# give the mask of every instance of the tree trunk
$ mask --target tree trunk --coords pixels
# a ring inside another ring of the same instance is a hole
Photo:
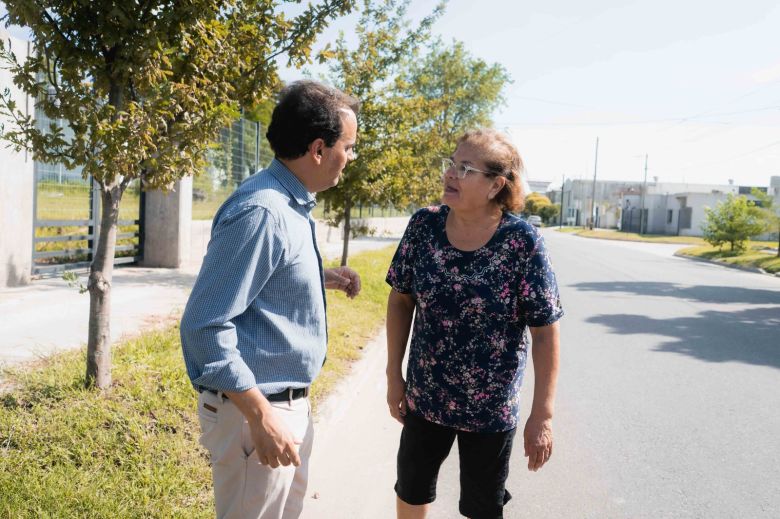
[[[343,219],[344,228],[343,241],[343,245],[341,262],[341,266],[346,266],[347,262],[350,236],[351,230],[351,202],[347,201],[345,205]]]
[[[111,357],[110,353],[111,341],[110,329],[111,303],[111,288],[119,209],[119,204],[124,190],[116,183],[110,186],[101,186],[101,199],[102,203],[100,233],[98,243],[90,269],[88,284],[90,299],[86,377],[85,386],[91,388],[105,389],[111,385]]]

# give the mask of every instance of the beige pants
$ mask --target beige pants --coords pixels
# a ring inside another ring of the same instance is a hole
[[[202,434],[199,442],[210,452],[217,516],[221,519],[295,519],[301,515],[307,485],[308,465],[312,447],[313,433],[310,404],[306,397],[290,402],[272,402],[273,406],[296,439],[303,441],[299,446],[300,466],[281,466],[275,469],[261,464],[257,458],[246,419],[231,401],[204,390],[200,395],[198,402],[198,411]]]

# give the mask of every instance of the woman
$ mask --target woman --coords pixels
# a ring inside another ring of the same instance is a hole
[[[552,419],[558,364],[558,319],[563,315],[555,279],[541,236],[535,228],[513,214],[522,208],[523,196],[520,180],[522,161],[510,139],[491,128],[466,133],[458,142],[454,156],[443,160],[443,205],[420,210],[412,217],[390,267],[386,281],[391,285],[387,317],[388,357],[387,371],[390,414],[404,425],[398,454],[397,511],[398,518],[424,518],[435,494],[438,470],[457,437],[460,456],[460,513],[473,519],[501,518],[504,505],[511,497],[505,489],[512,443],[519,418],[519,396],[529,344],[525,329],[530,328],[535,376],[533,405],[524,429],[524,444],[529,470],[537,471],[552,455]],[[414,325],[405,381],[401,368],[413,315]]]

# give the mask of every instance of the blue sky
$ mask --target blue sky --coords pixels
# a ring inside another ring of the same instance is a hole
[[[530,177],[560,182],[560,177],[589,178],[593,175],[595,138],[600,137],[599,178],[642,180],[645,152],[649,155],[648,177],[670,182],[725,183],[768,185],[770,175],[780,175],[780,5],[776,1],[754,0],[739,2],[684,0],[624,1],[608,0],[484,1],[451,0],[443,17],[435,25],[434,31],[447,41],[461,39],[473,55],[504,65],[515,81],[507,90],[507,104],[495,114],[496,127],[510,130],[525,159]],[[335,23],[321,41],[331,40],[354,23],[355,15]],[[433,9],[434,1],[416,0],[411,11],[418,17]],[[298,70],[283,73],[288,80],[301,76]]]
[[[506,90],[507,103],[495,115],[496,126],[510,131],[524,157],[530,178],[560,182],[560,177],[589,178],[593,175],[595,138],[599,137],[599,178],[641,180],[646,152],[649,156],[649,176],[667,182],[726,183],[729,178],[742,185],[768,185],[770,175],[780,175],[780,4],[775,0],[751,0],[747,2],[688,0],[538,0],[450,0],[446,12],[433,28],[445,41],[462,40],[473,55],[504,65],[515,81]],[[341,29],[348,34],[356,19],[354,14],[335,22],[319,41],[333,41]],[[413,0],[411,14],[419,18],[434,8],[434,0]],[[302,77],[302,71],[282,71],[285,80]]]

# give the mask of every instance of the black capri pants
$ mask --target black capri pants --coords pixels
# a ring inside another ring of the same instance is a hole
[[[456,437],[458,441],[460,468],[460,494],[459,509],[461,514],[471,519],[503,519],[503,507],[511,497],[504,487],[508,475],[511,450],[516,429],[494,433],[468,432],[436,424],[410,412],[405,416],[397,460],[397,480],[394,489],[401,500],[412,505],[421,505],[433,502],[436,497],[436,486],[440,466],[447,457]]]

